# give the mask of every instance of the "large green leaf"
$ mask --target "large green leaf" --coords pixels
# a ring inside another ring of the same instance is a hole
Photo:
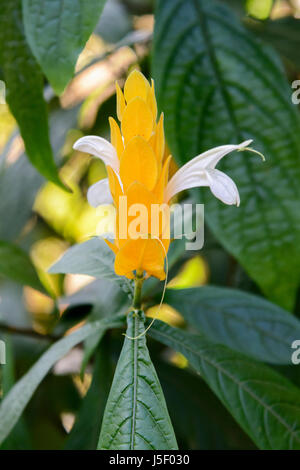
[[[300,337],[300,321],[290,314],[279,307],[261,298],[238,290],[205,286],[203,287],[178,290],[174,289],[167,289],[165,297],[165,302],[178,309],[183,315],[187,322],[202,332],[212,341],[226,345],[233,349],[263,361],[276,364],[291,364],[292,342]]]
[[[102,320],[88,324],[52,345],[31,368],[13,387],[3,401],[0,407],[0,442],[1,444],[13,428],[36,389],[54,364],[62,357],[66,355],[75,345],[83,341],[89,336],[98,330],[111,328],[120,326],[124,316],[120,316],[112,320]]]
[[[24,35],[22,17],[22,0],[7,0],[1,5],[0,14],[0,59],[7,91],[6,98],[10,108],[19,125],[21,134],[25,144],[26,153],[32,163],[40,172],[43,176],[57,184],[62,186],[55,165],[49,140],[47,110],[43,95],[43,75],[28,46]]]
[[[73,75],[76,62],[79,55],[94,29],[98,21],[106,0],[77,0],[75,3],[74,0],[23,0],[24,25],[27,39],[36,58],[50,82],[53,88],[58,94],[62,92]]]
[[[180,352],[189,360],[190,364],[204,379],[241,426],[253,440],[260,449],[284,449],[289,450],[300,449],[300,394],[298,389],[286,379],[265,365],[252,361],[244,355],[234,352],[228,348],[211,342],[204,337],[195,335],[171,327],[157,320],[149,331],[151,336]]]
[[[239,188],[242,202],[239,208],[227,206],[212,196],[206,187],[201,193],[206,206],[206,218],[213,231],[226,248],[239,260],[249,274],[270,298],[290,310],[293,306],[300,277],[300,219],[298,214],[300,201],[300,123],[296,107],[291,104],[291,91],[276,55],[245,31],[228,7],[214,1],[194,0],[159,0],[156,15],[153,69],[157,87],[160,107],[165,112],[167,137],[172,153],[183,164],[202,151],[221,144],[238,143],[251,138],[255,140],[254,147],[265,154],[267,161],[263,163],[251,154],[239,153],[226,157],[219,166],[234,179]]]
[[[127,318],[128,325],[127,332],[122,351],[119,359],[104,415],[98,448],[105,450],[109,449],[118,450],[150,450],[163,449],[168,450],[177,449],[176,440],[160,384],[149,354],[146,344],[144,321],[139,312],[131,312]]]
[[[45,291],[37,275],[33,265],[28,255],[19,247],[15,245],[8,242],[0,241],[0,276],[4,277],[22,284],[30,286],[41,291]]]
[[[73,246],[65,252],[61,258],[49,269],[49,273],[62,273],[85,274],[101,279],[106,279],[117,282],[124,290],[130,294],[132,291],[132,285],[127,278],[117,276],[114,271],[114,255],[104,240],[97,238],[93,238],[85,242]]]

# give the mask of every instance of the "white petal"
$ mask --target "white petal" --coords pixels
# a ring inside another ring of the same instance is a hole
[[[88,189],[87,196],[88,201],[91,206],[96,208],[100,205],[105,204],[111,204],[113,201],[113,199],[110,192],[108,179],[107,178],[101,180],[94,184]]]
[[[249,140],[237,145],[226,145],[217,147],[212,149],[197,156],[180,168],[171,179],[168,184],[166,190],[165,198],[167,202],[177,193],[186,189],[203,186],[209,186],[206,175],[206,170],[212,170],[222,158],[232,151],[239,150],[249,146],[253,140]]]
[[[119,171],[119,160],[115,149],[112,144],[103,138],[96,136],[85,136],[76,141],[73,147],[74,149],[91,154],[99,158],[107,165],[112,167],[117,174]]]
[[[216,169],[212,170],[207,170],[206,173],[207,179],[211,190],[215,197],[219,199],[224,203],[228,205],[235,205],[240,206],[240,199],[238,190],[233,180],[223,172]]]
[[[183,175],[177,175],[178,171],[171,179],[167,185],[165,193],[165,202],[168,203],[171,198],[176,194],[184,190],[189,189],[196,187],[209,186],[209,184],[206,176],[205,171],[201,170],[202,171],[195,171],[187,172]]]

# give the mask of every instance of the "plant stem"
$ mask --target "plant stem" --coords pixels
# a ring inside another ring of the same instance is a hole
[[[140,310],[141,308],[141,302],[142,286],[144,281],[143,272],[137,272],[135,280],[135,284],[133,302],[133,308],[136,310]]]

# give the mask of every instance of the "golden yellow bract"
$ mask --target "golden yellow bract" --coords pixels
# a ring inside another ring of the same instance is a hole
[[[170,223],[169,214],[165,211],[168,229],[163,231],[161,227],[155,235],[151,231],[151,206],[164,204],[164,193],[168,180],[168,173],[171,156],[163,162],[165,151],[165,140],[162,114],[157,123],[157,106],[153,79],[150,85],[141,72],[134,70],[127,79],[124,86],[124,95],[118,84],[116,85],[117,101],[117,115],[120,122],[120,128],[113,118],[109,118],[111,133],[111,142],[115,149],[119,160],[120,167],[119,178],[112,169],[108,166],[108,174],[110,189],[117,210],[116,235],[114,244],[107,242],[116,255],[115,264],[115,270],[118,275],[124,275],[130,278],[134,277],[134,271],[142,271],[161,279],[165,279],[164,263],[170,240],[165,234],[169,232]],[[119,229],[121,219],[125,216],[129,223],[133,219],[129,209],[136,204],[142,204],[147,210],[147,220],[148,232],[137,238],[133,238],[128,231],[124,236],[120,237]],[[120,196],[127,196],[127,212],[125,215]]]

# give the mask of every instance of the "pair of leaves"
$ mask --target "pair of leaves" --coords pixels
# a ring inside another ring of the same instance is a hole
[[[212,230],[225,247],[235,256],[268,297],[288,309],[292,310],[300,278],[300,220],[298,214],[300,199],[300,122],[296,107],[291,104],[291,91],[277,57],[270,49],[257,42],[240,24],[231,11],[224,5],[214,1],[196,0],[158,0],[157,4],[154,43],[153,68],[160,107],[165,113],[166,132],[171,151],[180,163],[185,163],[200,152],[218,145],[241,142],[248,139],[254,139],[256,148],[266,156],[267,161],[263,163],[252,155],[238,152],[221,161],[220,168],[230,175],[238,185],[241,195],[241,205],[239,209],[226,206],[211,196],[208,189],[203,189],[203,200],[206,204],[206,218]]]
[[[194,335],[171,327],[157,320],[149,331],[150,335],[159,341],[181,353],[189,360],[190,364],[203,378],[240,425],[253,440],[258,447],[265,450],[271,449],[300,450],[300,397],[299,390],[287,380],[268,367],[250,360],[246,356],[237,353],[224,346],[218,345],[199,335]]]
[[[158,378],[148,352],[146,344],[144,321],[142,317],[142,312],[130,312],[127,318],[127,332],[122,351],[119,359],[104,415],[98,448],[106,450],[110,449],[119,450],[155,450],[162,449],[166,450],[177,449],[176,440]]]
[[[188,323],[204,334],[211,341],[225,345],[236,351],[244,353],[262,361],[277,364],[291,364],[292,351],[291,346],[294,341],[300,338],[300,321],[279,307],[259,297],[241,291],[208,286],[179,290],[175,289],[167,289],[164,301],[180,311]]]
[[[83,341],[95,332],[121,326],[125,316],[122,315],[113,319],[101,320],[86,325],[64,338],[63,338],[50,347],[23,377],[16,383],[2,402],[0,408],[0,443],[2,443],[9,434],[18,420],[31,397],[42,380],[57,361],[68,353],[74,346]]]

